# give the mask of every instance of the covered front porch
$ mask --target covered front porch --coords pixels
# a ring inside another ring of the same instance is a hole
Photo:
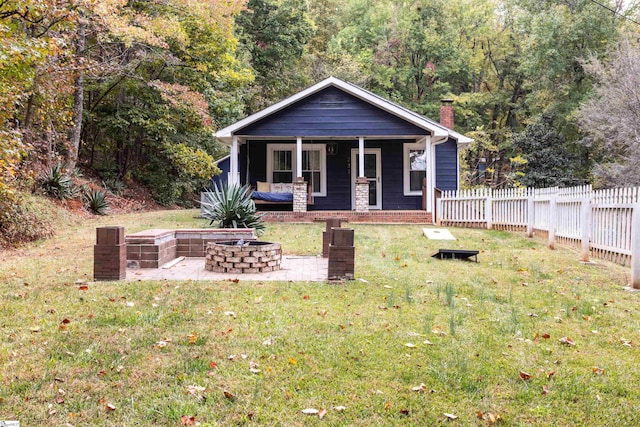
[[[434,211],[436,189],[453,190],[458,188],[458,148],[472,141],[443,125],[395,104],[359,87],[334,78],[329,78],[285,100],[217,132],[217,139],[231,147],[227,180],[233,184],[249,184],[260,193],[288,193],[279,208],[269,205],[270,210],[279,210],[268,214],[269,220],[321,220],[326,217],[349,216],[349,221],[372,222],[417,222],[430,222]],[[453,107],[448,101],[443,107],[452,124]]]

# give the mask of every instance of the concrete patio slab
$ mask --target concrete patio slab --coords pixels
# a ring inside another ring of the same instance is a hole
[[[205,258],[186,258],[169,268],[126,269],[126,280],[130,281],[145,280],[205,280],[218,281],[238,279],[244,281],[305,281],[322,282],[328,280],[328,259],[317,256],[307,256],[283,255],[280,270],[271,272],[252,274],[241,274],[217,273],[205,270]]]

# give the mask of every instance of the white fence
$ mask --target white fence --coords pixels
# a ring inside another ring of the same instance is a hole
[[[530,236],[535,234],[548,236],[548,246],[553,248],[556,242],[573,245],[581,249],[581,259],[588,262],[590,256],[630,266],[633,287],[640,288],[640,188],[623,188],[595,191],[589,186],[567,188],[546,188],[542,189],[524,188],[498,190],[482,189],[444,192],[437,202],[437,222],[442,225],[520,231],[525,231]]]

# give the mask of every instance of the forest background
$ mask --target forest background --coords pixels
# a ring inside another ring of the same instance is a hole
[[[441,98],[453,98],[457,130],[476,140],[463,155],[463,187],[566,186],[591,183],[598,187],[640,184],[640,101],[639,2],[611,0],[207,0],[0,0],[0,245],[47,234],[41,201],[33,193],[48,193],[64,199],[75,195],[59,182],[72,183],[77,176],[88,176],[105,191],[115,194],[137,184],[146,187],[160,205],[188,205],[213,174],[220,172],[213,162],[227,152],[214,138],[215,131],[332,75],[354,83],[428,117],[437,118]],[[99,191],[83,188],[84,198],[100,196]]]

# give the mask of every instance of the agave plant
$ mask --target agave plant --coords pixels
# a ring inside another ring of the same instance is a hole
[[[263,218],[263,214],[258,213],[251,197],[252,189],[247,185],[241,186],[233,184],[229,185],[225,184],[220,187],[215,183],[212,190],[205,193],[204,201],[201,202],[203,208],[201,213],[204,218],[210,220],[210,225],[216,224],[218,228],[254,228],[257,234],[263,233],[265,228],[265,223]]]
[[[83,191],[83,197],[85,202],[85,206],[93,213],[97,215],[107,215],[109,210],[109,203],[106,198],[106,192],[102,190],[92,190],[86,187]]]
[[[70,176],[66,172],[62,164],[58,162],[49,169],[40,177],[39,182],[42,189],[48,196],[60,199],[70,199],[74,197],[75,193],[74,185]]]

